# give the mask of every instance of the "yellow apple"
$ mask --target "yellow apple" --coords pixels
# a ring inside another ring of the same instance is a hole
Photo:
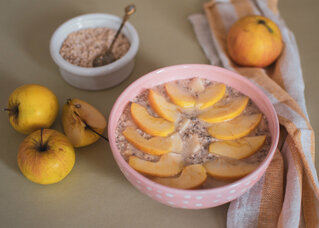
[[[81,147],[89,145],[97,141],[101,137],[108,140],[102,135],[106,127],[106,120],[102,113],[100,112],[94,107],[86,102],[79,99],[68,99],[66,104],[64,105],[62,113],[62,123],[64,131],[66,135],[69,139],[74,147]]]
[[[32,132],[41,128],[49,128],[53,123],[57,115],[58,111],[58,103],[57,98],[53,92],[47,88],[43,86],[34,84],[27,84],[15,89],[9,97],[8,106],[5,110],[9,112],[9,120],[14,129],[23,134],[28,134]]]
[[[269,65],[275,61],[282,51],[283,47],[282,37],[279,29],[275,23],[266,17],[254,15],[242,18],[233,24],[228,33],[227,42],[228,52],[233,61],[240,65],[245,66],[260,67],[264,67]]]
[[[20,146],[17,158],[18,166],[25,177],[31,181],[40,184],[51,184],[59,182],[67,176],[73,168],[75,161],[75,153],[72,145],[66,136],[56,130],[48,129],[42,129],[34,132],[25,138]]]

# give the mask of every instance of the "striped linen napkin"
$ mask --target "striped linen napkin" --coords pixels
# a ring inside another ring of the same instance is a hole
[[[304,85],[299,55],[294,35],[286,26],[279,14],[277,7],[277,0],[213,0],[203,6],[207,16],[200,14],[191,15],[189,19],[192,24],[199,43],[212,65],[218,65],[239,73],[247,78],[263,90],[275,107],[281,126],[281,133],[280,144],[270,165],[265,174],[258,183],[242,196],[230,203],[227,216],[227,228],[274,227],[319,227],[319,187],[318,178],[314,164],[315,148],[314,133],[309,121],[306,109],[304,94]],[[278,25],[282,34],[285,46],[283,52],[277,61],[272,66],[265,68],[241,67],[232,62],[227,53],[226,40],[227,33],[230,27],[235,21],[244,16],[253,14],[266,16]]]

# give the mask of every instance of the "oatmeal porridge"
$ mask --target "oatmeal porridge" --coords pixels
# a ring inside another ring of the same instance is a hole
[[[271,138],[266,117],[261,112],[255,104],[247,97],[238,91],[221,83],[214,82],[204,79],[195,78],[170,82],[144,91],[128,104],[121,115],[116,129],[116,142],[122,156],[132,167],[156,182],[173,187],[186,189],[191,188],[209,188],[223,185],[248,174],[256,168],[267,155],[271,142]]]

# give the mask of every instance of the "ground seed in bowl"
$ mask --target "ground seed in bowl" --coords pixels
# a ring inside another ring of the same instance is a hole
[[[60,49],[60,54],[65,60],[74,65],[85,67],[92,67],[93,60],[99,55],[104,53],[110,45],[116,33],[115,30],[104,27],[99,27],[93,28],[84,29],[70,33],[64,41]],[[128,51],[130,47],[130,43],[128,39],[122,34],[120,34],[115,43],[112,51],[114,56],[116,60],[120,58],[125,55]]]

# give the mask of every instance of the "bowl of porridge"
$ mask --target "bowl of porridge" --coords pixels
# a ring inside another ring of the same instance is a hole
[[[166,67],[147,74],[138,79],[122,92],[115,103],[109,116],[108,135],[112,152],[117,164],[129,182],[140,191],[155,200],[172,207],[192,209],[198,209],[214,207],[232,201],[246,192],[261,178],[273,157],[279,139],[279,125],[276,113],[270,101],[262,91],[247,79],[240,75],[222,68],[209,65],[190,64]]]
[[[122,19],[116,16],[108,14],[86,14],[71,19],[60,26],[53,34],[50,43],[50,52],[54,61],[58,66],[62,77],[70,84],[78,88],[90,90],[100,90],[115,86],[127,78],[134,68],[134,59],[137,53],[139,45],[139,38],[137,32],[131,23],[127,22],[114,45],[112,52],[116,60],[109,64],[99,67],[93,67],[93,61],[95,57],[105,52],[110,44],[115,34],[121,23]]]

